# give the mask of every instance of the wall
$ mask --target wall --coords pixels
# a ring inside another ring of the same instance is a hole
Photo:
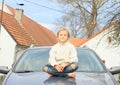
[[[13,63],[14,59],[14,56],[16,43],[13,39],[3,27],[1,28],[0,39],[0,50],[1,48],[0,52],[1,50],[0,55],[0,66],[8,66],[10,68]]]
[[[115,47],[111,45],[108,41],[108,38],[106,37],[110,36],[108,34],[108,30],[106,30],[104,31],[93,38],[88,41],[84,44],[81,46],[85,46],[83,45],[88,46],[86,47],[93,49],[96,53],[97,51],[97,53],[103,61],[104,59],[105,61],[105,63],[106,67],[110,68],[114,66],[120,66],[120,46]]]

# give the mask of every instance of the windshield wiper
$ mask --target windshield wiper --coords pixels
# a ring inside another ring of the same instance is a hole
[[[15,71],[15,73],[26,73],[33,72],[35,71],[29,70],[25,70],[23,71]]]

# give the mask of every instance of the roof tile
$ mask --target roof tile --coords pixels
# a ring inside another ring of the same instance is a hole
[[[17,21],[14,17],[15,10],[9,6],[7,6],[13,14],[14,15],[11,15],[7,13],[3,12],[3,13],[2,23],[6,29],[13,38],[18,44],[26,46],[30,46],[32,44],[39,46],[49,46],[55,44],[57,41],[55,34],[51,31],[39,24],[27,17],[28,16],[23,15],[23,17],[22,24],[18,23]]]
[[[70,38],[70,42],[75,46],[78,47],[83,44],[86,40],[86,39],[74,38]]]

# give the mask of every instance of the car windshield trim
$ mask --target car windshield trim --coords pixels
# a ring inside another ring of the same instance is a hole
[[[106,73],[108,71],[79,71],[81,70],[75,72],[83,72],[94,73]]]
[[[19,73],[24,73],[35,72],[31,70],[25,70],[23,71],[14,71],[12,72]]]

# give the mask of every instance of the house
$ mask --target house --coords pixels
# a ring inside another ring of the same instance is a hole
[[[39,24],[34,21],[28,17],[23,14],[23,10],[21,9],[14,9],[11,7],[7,5],[4,5],[4,8],[2,12],[0,9],[0,16],[1,16],[0,20],[2,24],[0,26],[0,66],[8,66],[10,68],[15,61],[17,60],[18,56],[20,56],[23,51],[28,48],[32,45],[37,46],[51,46],[55,44],[57,40],[56,37],[53,32],[52,32],[46,28]]]
[[[104,28],[93,36],[91,38],[87,39],[87,41],[80,46],[83,47],[87,47],[94,50],[96,52],[97,52],[98,55],[100,55],[101,59],[106,61],[105,62],[106,67],[111,68],[113,66],[120,66],[120,45],[118,45],[116,46],[111,43],[114,43],[114,40],[110,40],[112,39],[110,37],[113,32],[114,32],[113,29],[115,29],[116,26],[120,25],[120,21],[118,20],[114,22],[113,22],[108,26]],[[119,36],[120,38],[120,33]]]
[[[70,41],[74,46],[79,47],[84,43],[85,43],[87,39],[76,38],[72,38],[71,36]]]

